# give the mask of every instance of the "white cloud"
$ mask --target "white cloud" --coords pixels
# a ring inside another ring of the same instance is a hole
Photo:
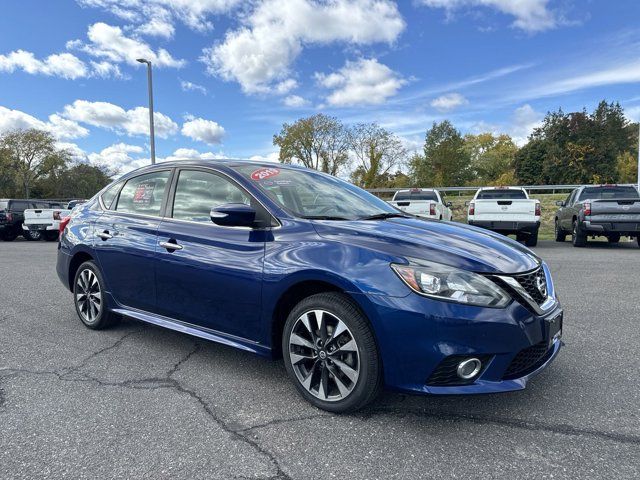
[[[184,148],[179,148],[173,152],[173,154],[163,159],[168,161],[173,160],[184,160],[200,159],[204,160],[221,159],[228,158],[222,153],[204,152],[200,152],[196,149]]]
[[[73,161],[80,162],[84,162],[88,160],[88,156],[86,152],[77,145],[78,144],[67,142],[56,142],[56,146],[58,149],[65,150],[71,157]]]
[[[295,108],[299,108],[304,107],[309,105],[309,101],[308,101],[302,97],[297,95],[290,95],[285,98],[284,97],[283,103],[288,107]]]
[[[207,89],[203,86],[190,82],[191,81],[180,80],[180,85],[182,90],[185,91],[195,91],[200,93],[204,95],[207,95]]]
[[[136,29],[137,33],[150,36],[159,37],[167,39],[172,38],[175,32],[175,28],[167,11],[159,9],[148,19],[148,21],[141,25]]]
[[[225,129],[216,122],[200,118],[195,118],[185,122],[182,127],[181,133],[191,139],[204,142],[208,144],[220,144],[225,133]]]
[[[69,53],[55,54],[49,56],[41,60],[36,58],[32,52],[21,50],[15,50],[6,55],[0,55],[0,70],[11,73],[17,69],[22,70],[30,74],[41,74],[49,76],[56,76],[68,79],[74,79],[88,76],[89,72],[85,63],[75,56]]]
[[[535,128],[540,126],[543,118],[543,114],[534,110],[529,104],[524,104],[524,105],[516,109],[513,114],[509,130],[509,132],[515,143],[519,146],[526,144],[529,136]]]
[[[175,19],[179,20],[192,29],[199,31],[209,31],[213,26],[208,18],[209,16],[228,12],[240,3],[240,0],[77,0],[80,5],[85,6],[102,8],[121,18],[130,22],[134,22],[141,18],[148,24],[158,19],[169,25]],[[150,29],[153,33],[155,27]]]
[[[407,82],[385,65],[380,63],[375,59],[361,59],[356,61],[349,61],[338,71],[330,74],[316,73],[315,77],[319,85],[333,90],[327,98],[328,103],[335,106],[346,106],[383,103],[390,97],[394,96],[397,92]]]
[[[129,171],[149,164],[149,159],[139,157],[144,151],[143,147],[122,143],[118,143],[107,147],[98,153],[91,153],[87,156],[90,162],[95,164],[102,165],[117,169],[125,173]]]
[[[118,66],[106,61],[96,62],[91,60],[91,64],[93,72],[93,76],[104,78],[113,78],[120,79],[127,78],[122,73]]]
[[[245,17],[243,26],[226,34],[223,42],[205,50],[201,59],[207,66],[208,71],[228,81],[237,81],[246,93],[263,93],[272,92],[275,84],[288,78],[291,65],[307,44],[328,44],[336,42],[359,45],[395,41],[406,25],[395,3],[388,0],[336,0],[321,3],[310,0],[265,0],[257,5],[253,11]]]
[[[436,98],[431,101],[430,105],[438,110],[443,112],[447,112],[452,110],[456,108],[469,103],[467,99],[462,95],[458,93],[449,93]]]
[[[513,27],[532,33],[547,30],[557,27],[561,20],[556,13],[548,8],[549,0],[419,0],[424,5],[434,8],[442,8],[446,9],[449,15],[456,10],[466,8],[481,7],[492,8],[504,14],[514,17]]]
[[[261,162],[268,162],[279,163],[279,152],[275,151],[270,153],[266,155],[255,155],[250,157],[249,160],[251,160]]]
[[[12,130],[21,129],[29,129],[33,128],[48,131],[58,139],[70,139],[84,137],[88,135],[89,131],[75,122],[61,117],[57,114],[50,115],[48,123],[19,110],[14,110],[0,106],[0,133]]]
[[[112,130],[120,133],[124,132],[130,135],[148,135],[149,129],[149,110],[145,107],[138,107],[128,110],[116,105],[106,102],[92,102],[84,100],[76,100],[72,104],[64,106],[63,116],[74,121]],[[166,138],[178,132],[178,125],[169,117],[159,112],[154,112],[154,125],[156,135],[161,138]]]
[[[183,60],[173,58],[169,52],[161,48],[155,51],[143,40],[125,35],[120,27],[99,22],[90,26],[87,33],[90,43],[85,43],[78,40],[67,42],[67,49],[79,49],[94,57],[102,58],[114,63],[124,63],[134,66],[140,65],[135,59],[144,58],[152,62],[155,67],[169,67],[180,68],[187,63]]]

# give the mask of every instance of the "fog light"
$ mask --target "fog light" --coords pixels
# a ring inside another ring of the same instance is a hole
[[[476,358],[469,358],[459,363],[457,369],[457,373],[458,377],[465,380],[469,380],[477,376],[482,368],[482,364],[480,360]]]

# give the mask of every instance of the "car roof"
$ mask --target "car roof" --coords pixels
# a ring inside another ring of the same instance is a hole
[[[159,168],[191,166],[210,167],[234,167],[250,165],[259,168],[272,168],[276,167],[281,169],[302,170],[307,170],[306,168],[297,165],[285,164],[273,162],[244,159],[175,159],[177,160],[163,161],[155,164],[141,167],[128,173],[127,176],[135,172],[142,172],[153,169]]]
[[[504,187],[500,186],[496,186],[492,187],[483,187],[479,188],[479,191],[494,190],[525,190],[523,187],[505,186]]]

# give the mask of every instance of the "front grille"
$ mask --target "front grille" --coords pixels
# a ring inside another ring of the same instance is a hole
[[[543,304],[547,298],[547,286],[546,277],[543,268],[539,267],[537,270],[523,275],[517,275],[513,277],[524,289],[533,300],[539,305]]]
[[[491,355],[452,355],[443,359],[430,376],[426,383],[431,386],[446,386],[467,385],[473,383],[482,373],[491,358]],[[457,368],[460,362],[469,358],[478,358],[482,363],[482,368],[479,374],[475,378],[467,380],[462,379],[457,376]]]
[[[510,364],[503,376],[503,379],[512,379],[520,377],[534,370],[542,363],[550,350],[549,345],[547,341],[543,341],[539,343],[521,350],[515,357]]]

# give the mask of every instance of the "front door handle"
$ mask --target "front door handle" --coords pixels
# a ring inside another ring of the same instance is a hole
[[[159,242],[159,246],[163,247],[169,251],[182,250],[183,246],[173,242],[167,241],[169,242]]]
[[[107,240],[113,238],[113,235],[112,235],[107,231],[106,230],[98,233],[95,235],[103,240]]]

